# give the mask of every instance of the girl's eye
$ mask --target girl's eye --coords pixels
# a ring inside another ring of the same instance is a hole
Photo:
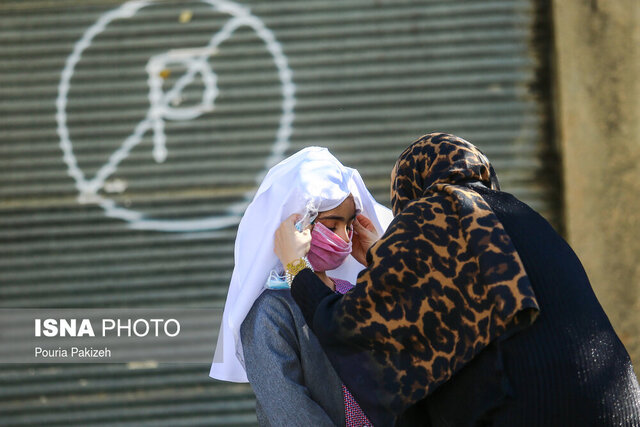
[[[325,227],[332,231],[334,231],[336,230],[336,226],[335,223],[322,223]]]

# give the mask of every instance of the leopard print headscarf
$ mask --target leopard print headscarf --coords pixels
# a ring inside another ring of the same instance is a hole
[[[375,424],[386,425],[413,404],[426,397],[472,359],[492,341],[529,325],[536,319],[539,308],[522,262],[509,237],[493,211],[471,184],[480,183],[493,190],[498,190],[498,180],[486,157],[474,146],[461,138],[445,134],[428,134],[416,141],[400,155],[392,174],[392,202],[395,218],[381,239],[372,247],[367,256],[368,267],[359,277],[356,288],[342,298],[334,313],[336,328],[330,332],[337,335],[344,348],[325,349],[340,376]]]
[[[398,215],[406,206],[409,202],[420,199],[430,193],[443,190],[445,185],[479,182],[494,190],[500,190],[499,183],[495,172],[485,155],[472,144],[462,139],[452,135],[435,133],[423,136],[411,145],[399,156],[391,175],[391,198],[394,215]]]

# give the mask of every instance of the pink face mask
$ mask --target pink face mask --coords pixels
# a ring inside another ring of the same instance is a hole
[[[341,265],[352,250],[352,239],[353,231],[349,230],[349,243],[345,242],[342,238],[329,229],[321,223],[317,221],[311,233],[311,247],[307,256],[310,263],[315,271],[322,271],[333,270]]]

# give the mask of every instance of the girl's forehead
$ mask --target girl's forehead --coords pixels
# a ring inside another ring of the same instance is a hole
[[[351,219],[355,214],[356,208],[354,199],[352,195],[349,195],[342,203],[335,208],[327,211],[319,212],[318,218],[321,219],[330,216],[337,216],[342,217],[346,219]]]

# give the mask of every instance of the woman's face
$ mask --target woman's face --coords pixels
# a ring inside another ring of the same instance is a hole
[[[353,226],[353,222],[356,216],[356,211],[354,199],[352,195],[349,195],[340,205],[333,209],[319,213],[315,221],[320,222],[348,243],[351,232]]]

